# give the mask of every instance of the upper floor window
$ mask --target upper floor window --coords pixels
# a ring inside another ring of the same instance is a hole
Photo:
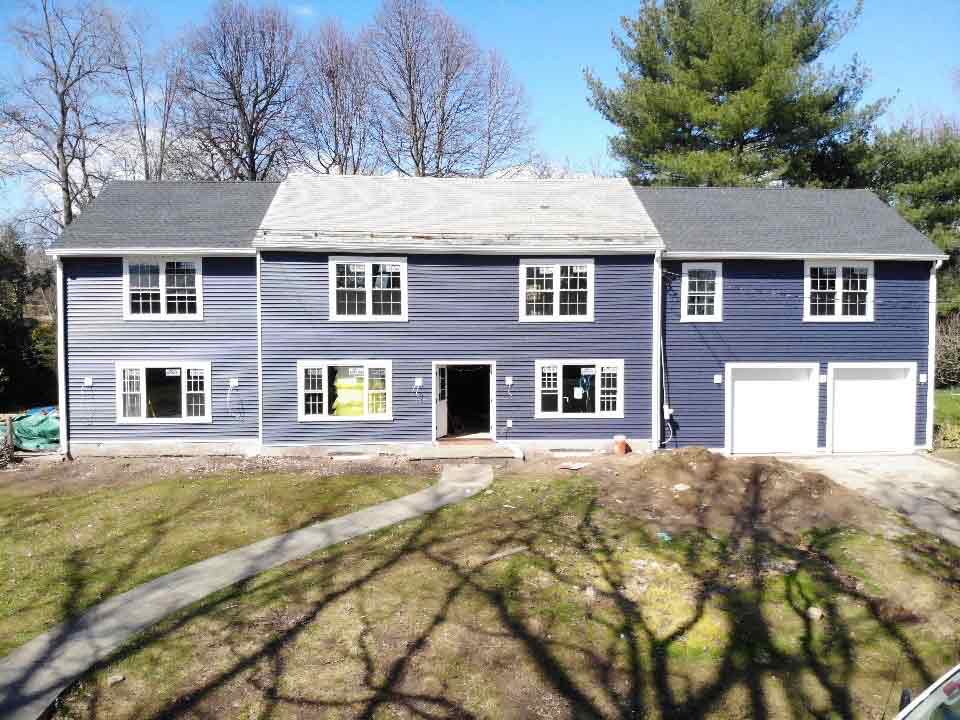
[[[116,391],[117,423],[172,423],[176,422],[193,423],[211,423],[211,371],[209,362],[134,362],[116,362]]]
[[[543,321],[592,321],[594,314],[594,260],[581,258],[569,260],[520,260],[520,321],[534,322]]]
[[[330,320],[407,321],[407,264],[405,258],[330,257],[329,261]]]
[[[804,321],[872,321],[874,312],[874,267],[872,262],[836,262],[806,261],[805,266],[804,291]]]
[[[682,263],[681,294],[681,322],[718,322],[722,320],[723,293],[722,288],[722,263],[694,263]]]
[[[124,299],[124,319],[152,319],[165,318],[202,319],[202,258],[151,258],[129,257],[124,259],[123,267]]]
[[[392,362],[387,360],[302,360],[297,362],[298,384],[298,417],[299,421],[354,420],[372,419],[389,420],[392,416]]]
[[[537,380],[535,418],[563,417],[623,417],[624,379],[624,362],[619,360],[537,360],[535,366]]]

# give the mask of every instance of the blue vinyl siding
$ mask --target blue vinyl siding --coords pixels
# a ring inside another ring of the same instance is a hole
[[[203,258],[203,320],[123,320],[122,258],[63,259],[67,301],[65,307],[69,431],[71,440],[108,440],[113,441],[153,439],[220,440],[258,437],[256,307],[256,266],[254,258]],[[212,424],[116,424],[115,362],[136,360],[211,361]],[[238,377],[239,387],[228,394],[229,378]],[[93,377],[93,387],[83,388],[83,377]]]
[[[409,322],[332,322],[328,320],[328,258],[323,254],[264,252],[261,256],[261,283],[263,362],[263,440],[265,444],[431,441],[432,360],[491,360],[497,363],[496,410],[498,439],[571,438],[609,438],[618,433],[645,440],[651,435],[652,256],[596,257],[594,323],[522,323],[518,321],[519,258],[498,256],[408,255]],[[297,422],[296,360],[307,359],[388,359],[393,361],[393,421]],[[621,419],[534,419],[534,360],[549,358],[622,358],[625,363],[625,417]],[[413,391],[415,377],[423,377],[423,390],[419,397]],[[515,383],[509,393],[502,379],[512,375]],[[513,428],[507,433],[506,419],[513,419]]]
[[[930,264],[922,262],[875,262],[875,322],[853,323],[803,322],[804,263],[800,261],[723,261],[723,321],[718,323],[680,323],[680,262],[664,262],[664,342],[668,401],[675,411],[675,445],[699,445],[718,448],[724,446],[724,385],[712,382],[715,374],[723,375],[726,362],[819,362],[822,375],[827,372],[827,362],[905,361],[918,363],[918,375],[927,372],[929,305],[928,293]],[[916,444],[925,443],[926,385],[917,385]],[[818,446],[826,446],[827,386],[821,383]]]

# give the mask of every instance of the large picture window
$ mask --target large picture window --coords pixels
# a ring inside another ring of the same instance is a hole
[[[557,417],[623,417],[624,379],[624,364],[622,360],[537,360],[536,365],[537,384],[535,418]]]
[[[392,412],[391,389],[392,362],[379,360],[302,360],[297,362],[298,384],[298,417],[300,421],[391,419]]]
[[[563,322],[592,321],[594,314],[594,260],[581,258],[568,260],[520,260],[520,320],[527,322],[542,322],[558,321]]]
[[[405,258],[334,257],[329,258],[330,308],[330,320],[353,321],[405,321],[407,317],[407,264]]]
[[[872,262],[833,262],[807,261],[805,265],[804,288],[804,321],[837,322],[873,321],[874,313],[874,267]]]
[[[202,260],[198,258],[153,258],[127,257],[123,262],[124,304],[124,319],[202,319]]]
[[[211,386],[210,363],[206,362],[120,362],[116,364],[117,402],[117,421],[121,423],[159,423],[168,422],[199,423],[211,421]]]

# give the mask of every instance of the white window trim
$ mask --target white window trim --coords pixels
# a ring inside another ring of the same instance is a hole
[[[722,322],[723,298],[722,262],[683,262],[682,266],[681,287],[681,322]],[[714,299],[714,315],[688,315],[689,274],[687,273],[691,270],[711,270],[716,272]]]
[[[615,359],[574,358],[570,359],[543,359],[535,361],[535,419],[549,419],[560,418],[569,419],[624,418],[624,390],[626,382],[623,359]],[[617,412],[605,412],[598,410],[593,413],[564,413],[562,398],[562,365],[595,365],[597,369],[597,383],[595,405],[599,409],[599,379],[601,366],[608,367],[616,367],[618,372],[617,403]],[[558,412],[541,412],[541,391],[542,387],[541,376],[542,367],[552,365],[558,366]]]
[[[408,322],[408,303],[407,258],[403,257],[338,256],[328,256],[328,286],[329,320],[339,322]],[[366,295],[365,300],[367,313],[363,315],[337,315],[336,294],[336,265],[341,263],[363,264],[365,268],[365,287]],[[401,315],[372,315],[372,294],[373,290],[372,275],[372,264],[400,264]]]
[[[806,260],[804,264],[803,305],[803,322],[874,322],[875,291],[874,270],[874,261],[845,260],[831,261]],[[868,273],[867,278],[867,314],[863,316],[842,316],[842,270],[846,267],[853,267],[866,269]],[[835,315],[829,316],[811,315],[810,310],[811,282],[811,271],[813,267],[831,267],[836,269],[835,308]]]
[[[299,422],[347,422],[392,421],[392,360],[356,359],[305,359],[297,361],[297,413]],[[364,402],[364,414],[360,416],[332,416],[328,414],[328,399],[329,395],[327,367],[332,366],[363,366],[365,375]],[[371,367],[386,369],[386,414],[372,415],[367,412],[367,392],[366,381]],[[323,415],[306,415],[304,404],[304,371],[308,368],[322,368]]]
[[[567,323],[594,322],[595,274],[595,263],[594,258],[545,258],[541,259],[521,259],[519,263],[519,322],[560,322]],[[563,316],[559,315],[560,295],[560,267],[567,265],[579,265],[587,267],[587,314],[582,316]],[[554,274],[554,292],[553,314],[545,316],[526,315],[526,270],[530,267],[551,267]]]
[[[144,360],[142,361],[119,361],[115,363],[115,408],[117,424],[207,424],[212,422],[212,386],[211,363],[206,361],[160,360]],[[147,368],[179,368],[181,372],[181,386],[182,418],[146,418],[146,372]],[[140,392],[142,417],[124,417],[123,412],[123,372],[127,369],[138,369],[141,373]],[[187,417],[187,370],[204,370],[205,416]]]
[[[137,321],[141,320],[150,321],[159,320],[194,321],[203,319],[203,259],[199,256],[187,256],[156,255],[152,256],[123,256],[123,319]],[[167,262],[189,262],[195,264],[196,274],[197,314],[168,314],[166,307],[167,291],[165,273],[165,266]],[[135,314],[130,311],[130,297],[129,264],[150,264],[159,264],[160,302],[161,312],[157,314]]]

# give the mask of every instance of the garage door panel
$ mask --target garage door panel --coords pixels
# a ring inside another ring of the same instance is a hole
[[[809,367],[752,366],[731,368],[731,419],[730,428],[732,436],[729,440],[731,451],[735,453],[798,453],[815,451],[817,442],[818,390],[816,383],[817,368]]]
[[[915,370],[913,366],[871,366],[867,367],[831,367],[832,386],[831,417],[832,450],[837,453],[910,451],[914,446],[916,421],[916,401]]]

